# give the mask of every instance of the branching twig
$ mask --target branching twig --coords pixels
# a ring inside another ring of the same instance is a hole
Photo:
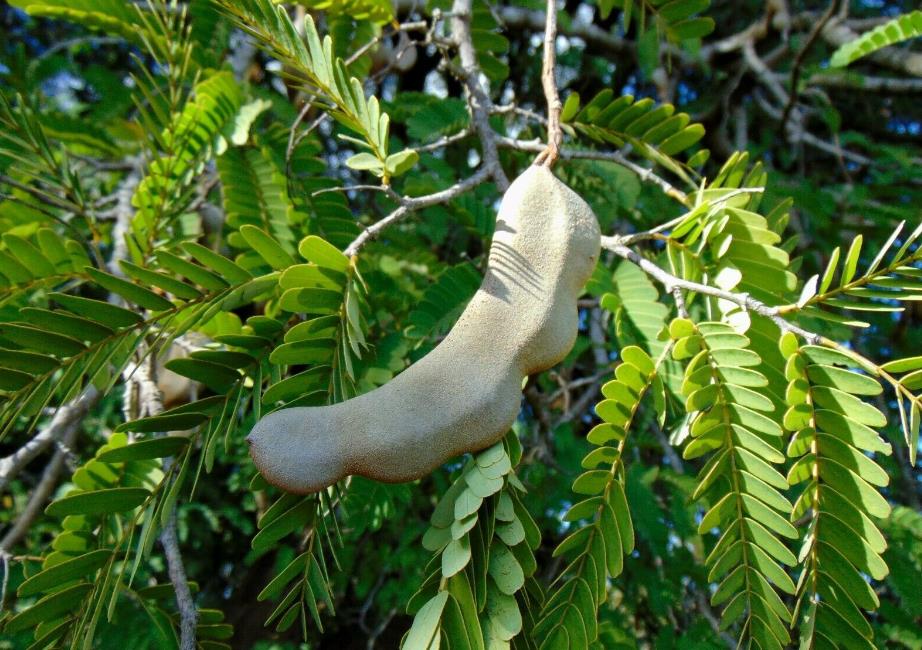
[[[606,375],[611,373],[611,364],[606,343],[606,325],[603,311],[598,307],[593,307],[590,311],[588,316],[589,334],[597,379],[591,383],[575,402],[567,407],[558,420],[554,422],[550,429],[552,431],[562,424],[571,421],[587,412],[598,394],[602,378]]]
[[[699,589],[695,591],[695,600],[700,612],[708,622],[714,633],[721,637],[728,647],[737,647],[737,640],[731,635],[721,628],[720,622],[711,607],[707,597],[704,592]]]
[[[567,393],[571,390],[593,384],[610,375],[611,371],[607,364],[603,370],[598,371],[592,375],[578,378],[570,381],[566,381],[561,378],[559,382],[561,386],[548,396],[546,401],[550,403],[554,402],[562,397],[566,398]]]
[[[286,177],[289,183],[287,190],[291,193],[290,181],[292,174],[291,166],[293,153],[296,147],[328,117],[328,112],[322,112],[304,130],[299,133],[298,128],[307,115],[310,109],[314,106],[314,101],[317,95],[313,94],[305,100],[304,104],[289,129],[289,136],[286,148],[285,160],[286,172]]]
[[[802,142],[826,152],[862,165],[870,165],[873,161],[869,158],[829,143],[807,131],[804,125],[803,115],[799,108],[793,106],[789,112],[791,119],[784,129],[788,142],[793,143]],[[753,42],[749,41],[743,47],[744,57],[749,68],[777,100],[781,106],[787,106],[792,100],[781,83],[757,53]],[[773,107],[757,90],[754,94],[757,103],[772,118],[781,121],[784,117],[783,109]]]
[[[471,131],[468,127],[454,134],[446,135],[431,143],[426,145],[422,145],[414,148],[418,153],[429,152],[444,148],[454,143],[464,139],[471,135]]]
[[[159,534],[159,540],[164,550],[169,577],[173,586],[180,618],[180,650],[197,650],[196,631],[198,615],[189,586],[179,545],[176,527],[176,505],[174,501],[168,518]],[[141,361],[133,368],[130,364],[123,373],[126,379],[126,398],[123,407],[126,420],[159,415],[163,410],[163,395],[157,382],[157,358],[156,351],[140,352]],[[172,456],[163,460],[164,473],[168,475],[173,461]]]
[[[354,239],[344,251],[347,257],[354,256],[368,241],[377,237],[383,230],[404,218],[413,211],[434,205],[444,203],[468,191],[487,180],[491,176],[495,176],[492,170],[485,163],[478,171],[468,178],[444,190],[419,197],[399,197],[400,206],[382,219],[369,226]]]
[[[4,458],[0,459],[0,492],[4,489],[15,476],[30,462],[56,441],[63,441],[69,439],[72,433],[78,430],[82,419],[100,398],[100,393],[91,383],[86,389],[83,394],[71,403],[58,408],[50,423],[17,451]]]
[[[53,422],[59,421],[59,416],[68,423],[60,425],[64,430],[59,431],[57,440],[59,445],[43,472],[42,476],[29,498],[28,502],[11,527],[0,541],[0,556],[6,555],[26,534],[35,518],[40,514],[48,498],[54,491],[58,478],[78,434],[83,415],[80,411],[84,406],[88,410],[99,396],[98,391],[91,385],[78,400],[79,405],[65,406],[58,409]],[[79,401],[87,397],[86,403]]]
[[[862,166],[868,166],[873,164],[874,160],[862,154],[844,148],[833,143],[828,142],[805,130],[798,134],[791,131],[792,125],[788,126],[787,133],[789,142],[799,138],[806,144],[836,157],[841,158]],[[763,111],[773,119],[780,120],[781,116],[781,110],[770,103],[760,92],[755,92],[754,96],[757,104]]]
[[[792,65],[790,87],[790,96],[783,110],[780,125],[784,130],[792,110],[796,104],[799,92],[799,82],[804,60],[823,29],[833,17],[836,9],[837,1],[832,0],[821,18],[811,30],[805,43],[796,56]]]
[[[662,269],[657,265],[619,242],[617,237],[602,237],[602,246],[617,255],[632,262],[643,270],[648,275],[663,285],[667,292],[671,292],[676,288],[699,293],[728,301],[771,320],[783,331],[792,332],[802,337],[810,344],[819,344],[825,341],[822,337],[784,319],[779,313],[778,307],[771,306],[744,293],[735,293],[677,277]]]
[[[401,197],[388,185],[381,185],[359,184],[360,185],[342,186],[337,186],[321,189],[313,192],[310,196],[315,197],[325,194],[334,193],[346,193],[356,191],[375,191],[384,193],[394,199],[399,201]]]
[[[509,104],[494,106],[493,114],[499,115],[511,113],[521,116],[530,121],[541,124],[546,126],[548,122],[546,118],[532,110],[519,106],[513,102]]]
[[[625,167],[637,174],[641,181],[650,182],[656,185],[667,195],[683,204],[687,205],[688,198],[686,194],[658,175],[651,169],[643,167],[630,160],[619,151],[603,151],[568,149],[560,149],[559,154],[562,159],[578,159],[610,161]],[[500,136],[497,140],[497,145],[502,148],[509,148],[521,151],[529,151],[540,153],[546,149],[546,145],[539,140],[521,140]]]

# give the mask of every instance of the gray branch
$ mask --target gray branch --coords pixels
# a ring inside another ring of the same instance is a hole
[[[675,288],[695,292],[725,300],[771,320],[783,331],[796,334],[804,338],[809,344],[819,344],[823,341],[822,337],[784,319],[777,306],[771,306],[744,293],[735,293],[677,277],[662,269],[657,265],[621,243],[618,237],[602,237],[602,247],[638,266],[648,275],[663,285],[666,291],[671,293]]]
[[[922,93],[922,79],[897,78],[866,75],[855,73],[817,73],[809,77],[806,81],[807,85],[839,89],[856,89],[874,92],[917,94]]]
[[[169,576],[174,589],[177,606],[180,616],[180,650],[196,650],[197,645],[196,634],[198,615],[189,586],[179,545],[176,523],[176,505],[174,501],[168,518],[159,536],[159,540],[164,550]],[[157,382],[156,371],[156,353],[146,354],[128,383],[137,386],[137,403],[134,410],[141,418],[159,415],[163,410],[163,395]],[[163,463],[164,471],[168,476],[174,459],[168,456]]]
[[[0,492],[4,489],[23,468],[55,442],[66,444],[65,440],[72,439],[86,414],[100,398],[99,392],[91,383],[76,400],[57,409],[50,423],[20,448],[5,458],[0,459]]]
[[[399,207],[385,217],[366,228],[351,242],[344,252],[347,258],[357,254],[360,249],[371,240],[379,236],[382,231],[401,220],[414,211],[437,204],[445,203],[484,182],[491,176],[495,176],[492,170],[485,163],[478,171],[468,178],[444,190],[419,197],[403,197],[387,192],[400,203]]]
[[[505,192],[510,182],[500,164],[496,143],[496,135],[489,123],[489,117],[493,109],[492,102],[480,79],[482,73],[477,60],[471,32],[472,0],[454,0],[452,7],[451,26],[452,35],[458,49],[463,82],[465,86],[473,126],[481,141],[483,153],[483,164],[493,178],[501,192]]]
[[[198,620],[198,615],[189,585],[184,567],[183,559],[179,549],[176,521],[176,511],[175,505],[159,537],[162,546],[166,557],[169,576],[174,588],[178,610],[180,615],[180,631],[181,635],[180,650],[195,650],[197,645],[196,638],[196,628]]]
[[[196,650],[197,645],[196,634],[198,615],[189,586],[179,545],[176,526],[176,505],[174,501],[168,518],[159,534],[159,540],[164,550],[169,577],[174,589],[177,607],[180,617],[180,650]],[[140,350],[141,360],[135,365],[129,365],[123,374],[126,380],[126,398],[122,408],[126,420],[142,417],[158,416],[163,410],[163,394],[157,382],[157,351]],[[173,461],[172,456],[163,460],[164,473],[169,477]]]
[[[111,258],[107,266],[110,273],[119,277],[126,277],[118,261],[128,259],[129,255],[126,237],[131,233],[131,222],[135,213],[132,203],[132,198],[141,179],[141,171],[138,165],[140,161],[136,161],[133,170],[119,184],[116,194],[116,204],[113,210],[115,221],[112,230],[112,253]]]
[[[54,490],[58,479],[79,431],[83,416],[100,395],[91,385],[75,404],[59,408],[51,425],[43,432],[51,430],[57,425],[46,445],[54,441],[58,441],[58,448],[45,468],[38,484],[31,494],[25,507],[0,541],[0,556],[6,557],[11,549],[25,536],[34,520],[41,512],[46,502]],[[58,419],[64,411],[63,419]]]
[[[636,174],[643,182],[650,182],[656,185],[667,195],[683,204],[687,204],[687,195],[663,178],[657,175],[652,169],[643,167],[630,160],[623,154],[617,151],[600,151],[565,148],[560,150],[560,157],[564,159],[575,159],[598,160],[613,162],[627,168]],[[538,153],[544,151],[546,145],[539,140],[521,140],[500,136],[497,140],[498,147]]]

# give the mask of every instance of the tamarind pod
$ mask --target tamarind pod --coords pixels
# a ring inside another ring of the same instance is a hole
[[[601,248],[598,222],[588,205],[545,167],[533,165],[512,183],[501,201],[484,281],[447,336],[432,351],[383,386],[349,400],[328,406],[283,408],[260,419],[247,438],[255,464],[268,482],[293,493],[308,493],[320,490],[353,473],[389,483],[418,479],[453,456],[486,448],[501,438],[519,414],[522,378],[560,363],[574,345],[578,327],[577,299],[595,266]]]

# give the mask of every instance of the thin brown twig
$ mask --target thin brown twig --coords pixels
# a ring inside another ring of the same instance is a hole
[[[802,48],[798,52],[792,65],[790,87],[790,95],[782,113],[780,124],[782,131],[785,129],[788,119],[797,101],[799,93],[799,81],[805,58],[828,22],[833,18],[838,1],[832,0],[819,21],[812,28]]]
[[[672,292],[675,288],[700,293],[725,300],[771,320],[783,331],[791,332],[800,336],[809,343],[814,345],[824,343],[824,338],[784,319],[781,315],[778,307],[769,305],[745,293],[736,293],[680,278],[669,273],[635,251],[620,243],[617,237],[602,237],[602,247],[635,264],[648,275],[663,285],[667,292]]]
[[[534,160],[536,164],[552,167],[559,157],[559,153],[562,142],[562,130],[560,122],[562,107],[556,82],[556,67],[555,62],[557,27],[557,19],[556,0],[547,0],[545,23],[545,32],[543,50],[543,59],[541,79],[547,106],[548,119],[547,126],[547,148]]]
[[[433,142],[428,144],[415,147],[417,153],[429,152],[444,148],[454,143],[464,139],[471,135],[471,128],[465,128],[456,133],[444,136]]]
[[[599,393],[602,378],[611,372],[611,362],[609,358],[606,343],[606,331],[607,327],[604,313],[600,307],[594,307],[589,311],[588,320],[593,359],[598,376],[567,409],[561,415],[553,424],[550,430],[552,431],[562,424],[569,422],[585,414]]]
[[[349,245],[343,253],[348,257],[357,254],[362,247],[388,227],[401,220],[414,211],[437,204],[445,203],[484,182],[493,175],[495,180],[494,171],[485,163],[480,169],[471,176],[446,189],[431,194],[418,197],[396,197],[400,205],[385,217],[364,229]],[[375,186],[375,190],[381,189]]]
[[[83,418],[100,398],[100,393],[91,383],[79,398],[66,405],[60,406],[49,424],[20,448],[8,456],[0,459],[0,490],[1,492],[25,466],[55,442],[69,439],[72,432],[78,430]]]
[[[632,161],[619,151],[603,151],[572,149],[559,149],[559,156],[564,159],[578,159],[610,161],[625,167],[637,174],[641,181],[650,182],[658,186],[664,194],[678,201],[684,205],[688,205],[688,196],[665,179],[657,175],[652,169],[643,167]],[[540,153],[546,149],[546,145],[539,140],[518,140],[500,135],[496,141],[498,147]]]

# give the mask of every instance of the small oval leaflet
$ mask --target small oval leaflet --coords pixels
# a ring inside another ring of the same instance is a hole
[[[64,582],[87,575],[101,567],[111,555],[111,551],[104,549],[99,549],[47,568],[29,578],[20,585],[16,592],[18,597],[25,597],[46,591]]]
[[[408,633],[403,647],[409,650],[426,650],[432,646],[434,640],[438,638],[441,616],[449,595],[448,591],[441,591],[424,604],[416,616],[413,625]]]
[[[129,445],[104,452],[97,456],[97,460],[108,463],[159,458],[176,455],[188,445],[189,439],[183,436],[168,436],[164,437],[142,440]],[[185,417],[194,422],[193,426],[203,420],[204,416],[199,419],[194,418],[197,414],[186,414],[179,416],[170,416],[174,419],[181,417]]]
[[[36,625],[42,621],[55,619],[61,615],[75,608],[88,593],[93,590],[93,585],[86,583],[82,583],[44,597],[31,607],[19,613],[8,621],[4,629],[8,633],[13,633],[25,630]]]
[[[341,272],[345,272],[349,266],[349,260],[344,254],[331,244],[319,237],[314,235],[309,235],[303,239],[299,245],[299,252],[304,258],[320,267],[326,268]]]
[[[120,487],[87,492],[82,492],[66,496],[53,502],[45,509],[45,513],[51,516],[61,517],[74,514],[92,515],[128,511],[142,504],[150,494],[148,490],[141,488]]]
[[[189,413],[179,413],[149,417],[123,423],[116,428],[116,432],[131,431],[141,433],[154,433],[168,431],[178,431],[193,428],[208,418],[206,414],[195,412]]]
[[[471,549],[470,542],[467,535],[459,539],[450,541],[442,553],[442,575],[447,578],[459,572],[467,565],[471,558]]]

